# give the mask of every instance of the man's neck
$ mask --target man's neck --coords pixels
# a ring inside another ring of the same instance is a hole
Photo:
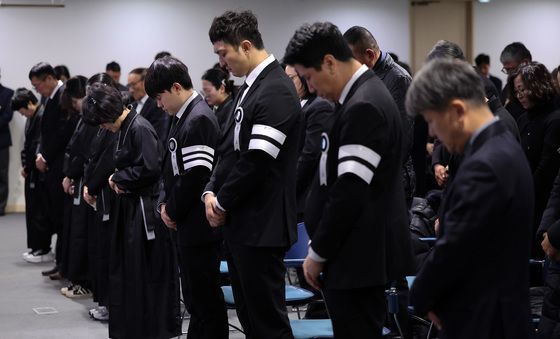
[[[336,101],[339,100],[343,90],[347,83],[361,66],[361,64],[356,60],[352,58],[350,61],[344,62],[340,62],[338,68],[339,68],[338,72],[339,76],[337,80],[336,79],[337,85]]]
[[[269,56],[268,52],[264,49],[261,50],[255,49],[251,51],[249,55],[250,59],[250,67],[246,74],[247,77],[259,64],[260,64]]]

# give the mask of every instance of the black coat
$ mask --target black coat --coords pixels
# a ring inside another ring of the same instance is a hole
[[[64,175],[72,179],[77,180],[83,177],[86,164],[91,154],[91,142],[95,137],[98,131],[98,127],[91,126],[84,123],[81,119],[77,125],[75,130],[66,148],[63,170]]]
[[[225,101],[216,108],[214,112],[216,116],[219,125],[220,131],[220,135],[222,134],[226,127],[229,116],[233,114],[233,95],[231,95],[227,97]]]
[[[241,109],[236,109],[236,119],[231,119],[222,139],[221,150],[221,158],[206,189],[216,193],[219,204],[226,210],[228,217],[224,230],[224,236],[227,241],[248,246],[288,247],[296,241],[296,201],[295,192],[297,152],[301,118],[301,107],[293,84],[277,61],[273,61],[260,73],[240,104]],[[234,149],[235,126],[239,123],[239,150]]]
[[[297,165],[296,184],[296,194],[298,206],[298,215],[303,215],[305,210],[305,202],[309,188],[316,171],[318,162],[321,154],[321,133],[325,131],[330,131],[334,118],[334,108],[331,102],[316,96],[312,96],[305,104],[302,108],[304,116],[300,137],[299,154]]]
[[[33,172],[36,176],[39,172],[35,165],[36,156],[38,148],[40,137],[40,133],[41,121],[44,107],[41,104],[37,109],[33,116],[26,121],[25,130],[25,139],[23,147],[21,151],[21,159],[22,167],[28,175]]]
[[[395,103],[385,86],[374,73],[368,70],[358,78],[352,86],[341,108],[335,111],[336,119],[330,132],[322,135],[322,157],[326,158],[325,168],[320,165],[309,194],[305,219],[306,226],[311,239],[311,246],[318,255],[326,259],[325,274],[325,286],[330,289],[350,289],[383,285],[392,280],[403,277],[413,269],[408,219],[400,174],[403,150],[403,123]]]
[[[535,187],[535,231],[540,223],[542,215],[547,203],[553,184],[555,178],[560,168],[560,155],[558,151],[560,148],[560,110],[555,110],[553,102],[537,106],[520,116],[518,121],[521,137],[521,144],[528,160],[533,174],[533,179]]]
[[[177,222],[178,240],[182,246],[202,245],[220,240],[219,229],[211,228],[206,218],[204,204],[200,199],[204,188],[210,177],[214,164],[215,149],[220,135],[218,122],[214,114],[202,97],[198,95],[189,104],[179,120],[173,116],[173,122],[169,133],[168,148],[165,152],[163,167],[163,190],[160,194],[160,202],[166,204],[166,211],[170,218]]]
[[[11,136],[9,126],[9,124],[12,119],[13,115],[13,111],[11,107],[11,101],[14,91],[9,88],[4,87],[0,83],[0,149],[11,146],[12,144]]]
[[[533,204],[533,189],[531,181],[531,172],[520,145],[499,120],[489,126],[479,134],[472,145],[467,145],[463,161],[443,200],[440,219],[441,235],[426,260],[411,289],[411,303],[420,315],[432,310],[440,317],[443,327],[441,338],[477,338],[482,339],[505,338],[530,338],[529,298],[528,294],[529,282],[528,264]]]
[[[488,77],[492,82],[499,93],[501,93],[503,84],[502,85],[502,80],[494,76],[490,75]]]

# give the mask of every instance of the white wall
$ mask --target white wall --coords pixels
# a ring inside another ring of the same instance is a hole
[[[550,71],[560,65],[560,22],[559,18],[560,12],[560,0],[493,0],[488,4],[474,4],[474,56],[480,53],[489,54],[491,59],[491,73],[501,78],[505,85],[506,75],[500,72],[502,67],[499,58],[504,47],[510,43],[517,41],[524,43],[530,51],[534,61],[538,61],[546,65]]]
[[[199,79],[203,72],[217,61],[208,38],[208,30],[213,18],[230,9],[251,9],[258,17],[266,49],[280,59],[283,55],[285,47],[294,30],[303,23],[328,20],[338,25],[342,31],[354,25],[363,25],[373,32],[382,48],[397,53],[404,61],[408,61],[409,51],[409,31],[408,0],[284,0],[280,1],[262,0],[65,0],[66,8],[0,8],[0,38],[2,49],[0,56],[1,80],[4,85],[13,88],[30,86],[27,76],[30,68],[39,61],[47,61],[54,65],[63,63],[69,67],[71,74],[88,76],[103,70],[108,62],[114,60],[120,63],[123,73],[121,82],[126,84],[126,73],[137,66],[148,67],[157,51],[167,50],[185,62],[189,67],[196,89],[201,87]],[[10,195],[8,204],[13,208],[23,206],[23,188],[19,173],[19,152],[23,143],[22,136],[24,121],[20,116],[15,116],[11,126],[14,145],[11,150],[10,173]],[[19,3],[39,0],[10,0]]]

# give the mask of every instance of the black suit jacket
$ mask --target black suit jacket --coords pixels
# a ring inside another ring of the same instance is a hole
[[[494,76],[490,75],[489,74],[489,78],[492,82],[498,91],[498,93],[501,93],[502,89],[502,81],[498,78]]]
[[[503,338],[530,338],[529,319],[529,274],[528,265],[533,207],[533,187],[530,168],[519,144],[499,120],[488,127],[464,151],[464,158],[455,178],[448,188],[441,209],[443,213],[440,217],[441,235],[417,276],[411,291],[411,303],[421,315],[432,309],[441,319],[444,331],[442,338],[478,338],[482,339]]]
[[[210,226],[206,218],[204,204],[200,199],[203,190],[210,177],[214,164],[215,149],[220,135],[218,122],[214,114],[202,97],[198,95],[189,104],[180,119],[173,118],[163,162],[163,190],[160,194],[160,202],[166,204],[166,211],[170,218],[177,222],[178,239],[183,246],[200,245],[220,240],[220,231]]]
[[[9,124],[13,116],[13,112],[11,106],[11,100],[14,93],[11,89],[5,87],[0,84],[0,149],[11,146],[12,144],[10,131]]]
[[[321,133],[330,130],[334,120],[334,109],[333,104],[326,100],[316,96],[312,96],[305,104],[302,108],[304,116],[303,123],[301,127],[299,154],[297,165],[296,190],[296,194],[298,206],[298,215],[303,215],[305,210],[305,201],[312,181],[316,171],[318,162],[321,155]]]
[[[407,214],[400,172],[404,148],[403,123],[396,104],[385,86],[373,72],[368,69],[352,86],[341,108],[335,112],[336,119],[330,132],[323,134],[323,152],[322,157],[326,157],[326,185],[321,185],[321,169],[314,180],[307,203],[305,222],[312,241],[311,246],[318,255],[327,259],[325,270],[325,286],[330,289],[348,289],[383,285],[394,279],[401,278],[413,269],[412,254]]]
[[[60,96],[64,89],[63,85],[55,94],[52,99],[48,99],[45,105],[41,122],[41,136],[40,140],[39,151],[45,159],[50,172],[56,177],[62,175],[62,168],[64,157],[65,149],[73,133],[79,118],[78,114],[70,114],[62,109],[60,102]]]
[[[169,130],[170,122],[169,115],[164,111],[161,108],[157,107],[157,102],[149,96],[140,113],[140,115],[150,122],[156,131],[159,139],[163,143],[167,138],[167,134]]]
[[[249,89],[240,105],[244,113],[236,115],[240,124],[239,142],[240,149],[234,151],[235,119],[230,118],[220,146],[221,158],[206,189],[216,193],[218,201],[227,212],[228,219],[224,228],[224,236],[227,241],[238,244],[261,247],[288,247],[296,241],[296,201],[295,192],[297,152],[301,119],[302,115],[300,103],[293,84],[277,61],[274,61],[263,70]],[[241,93],[235,99],[236,104]]]

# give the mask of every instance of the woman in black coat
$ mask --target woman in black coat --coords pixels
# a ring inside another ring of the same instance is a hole
[[[178,336],[181,332],[181,324],[179,314],[179,293],[177,265],[169,232],[156,216],[155,203],[159,190],[162,160],[162,146],[152,125],[134,110],[124,107],[121,93],[114,87],[96,83],[90,87],[83,104],[84,118],[89,124],[98,125],[118,135],[114,153],[115,171],[109,178],[109,186],[117,195],[115,203],[114,228],[109,251],[109,338],[168,338]]]
[[[203,92],[206,101],[213,110],[217,117],[221,133],[224,133],[228,116],[232,114],[233,96],[234,85],[232,80],[229,80],[229,75],[220,69],[213,68],[206,71],[202,77]]]
[[[537,62],[533,62],[521,66],[511,74],[508,81],[512,84],[510,87],[512,91],[511,95],[515,95],[526,112],[519,117],[518,124],[521,137],[521,144],[529,162],[533,176],[535,191],[534,231],[536,232],[540,222],[553,185],[554,179],[560,167],[560,126],[560,113],[555,104],[556,94],[553,85],[551,76],[545,66]],[[540,237],[534,244],[532,253],[533,257],[542,257],[539,244]]]

